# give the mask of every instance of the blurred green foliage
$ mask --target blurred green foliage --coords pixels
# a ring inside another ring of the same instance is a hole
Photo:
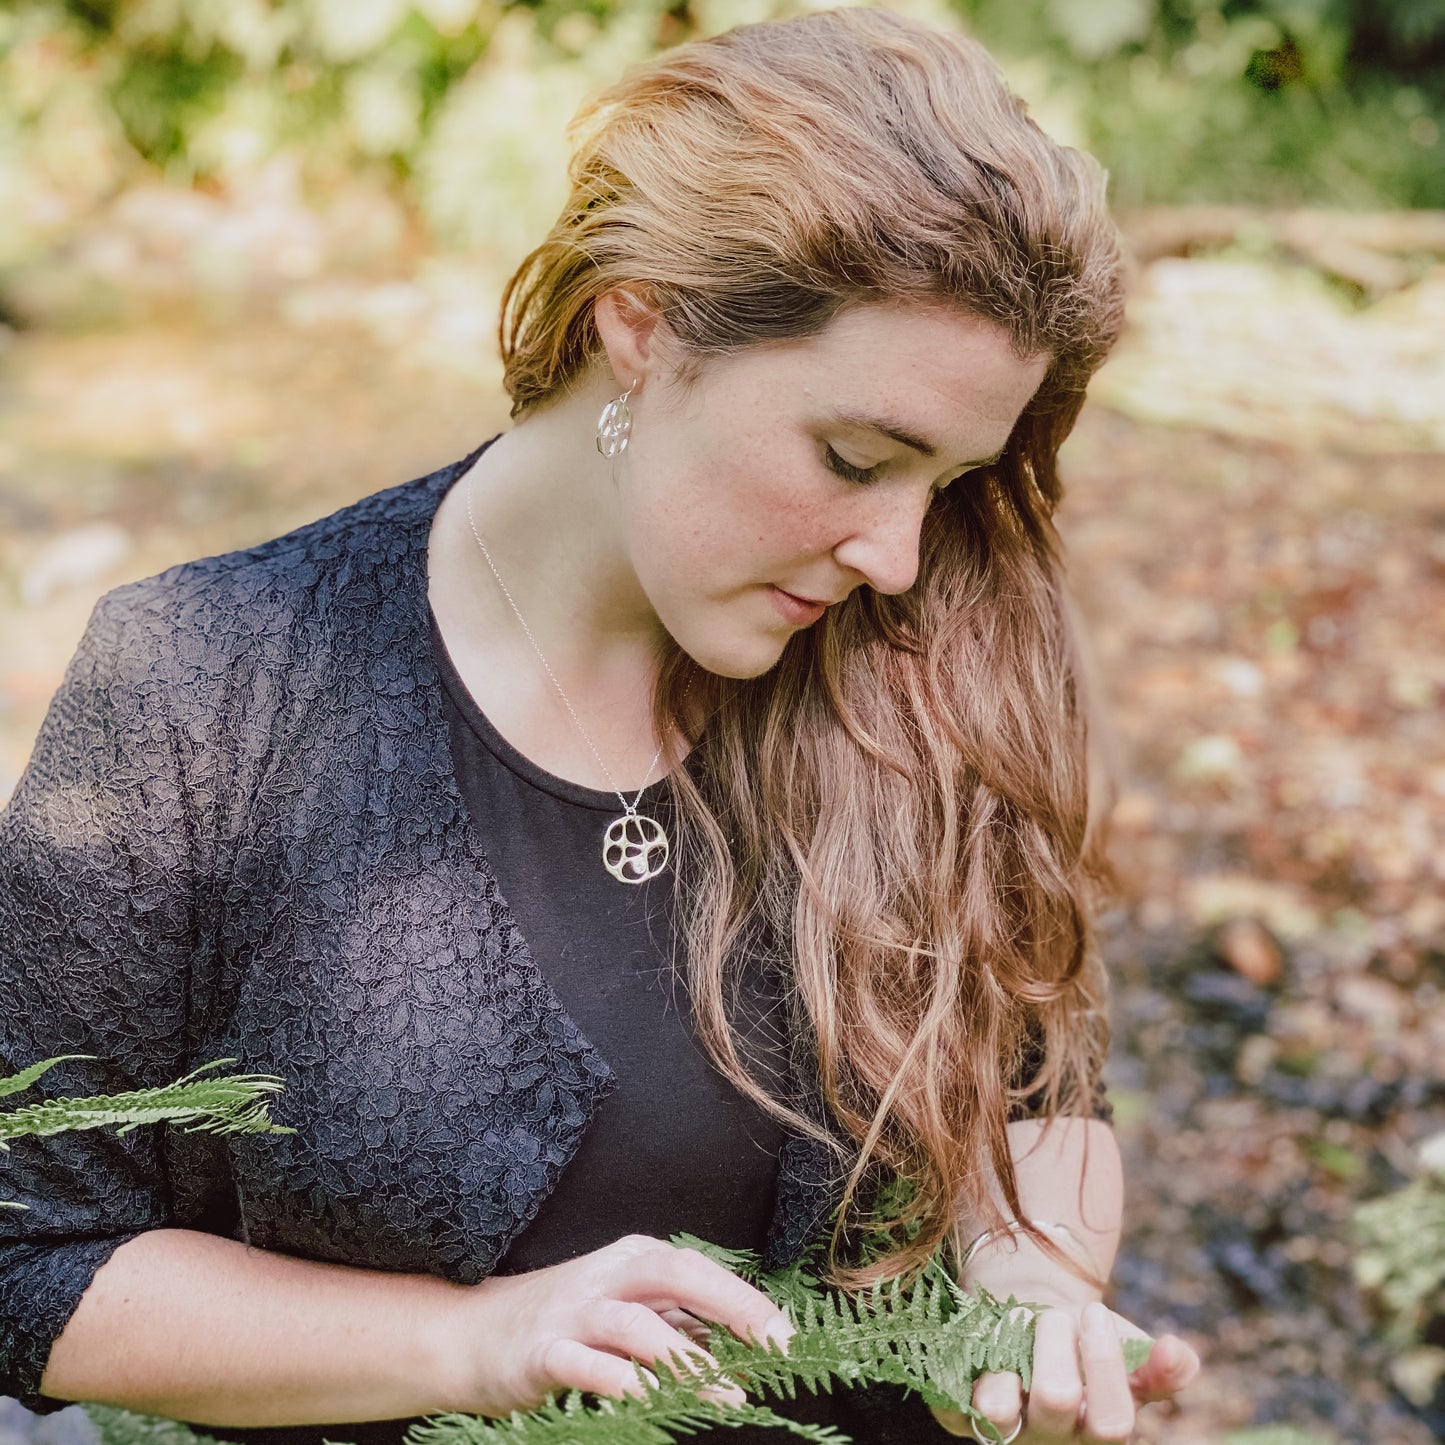
[[[1445,1135],[1444,1131],[1425,1140],[1419,1147],[1419,1175],[1396,1191],[1355,1207],[1353,1229],[1359,1248],[1352,1263],[1358,1282],[1377,1292],[1388,1311],[1385,1338],[1395,1349],[1404,1350],[1424,1339],[1433,1321],[1445,1319]]]
[[[1242,202],[1273,205],[1323,204],[1354,208],[1445,206],[1445,4],[1438,0],[1043,0],[1022,6],[1010,0],[960,0],[960,7],[977,33],[1005,57],[1048,55],[1056,83],[1042,88],[1063,102],[1073,126],[1069,139],[1095,151],[1110,168],[1116,200],[1127,207],[1158,202]]]
[[[585,93],[661,48],[746,21],[813,8],[807,0],[288,0],[4,0],[0,19],[0,265],[25,256],[91,204],[151,171],[182,183],[223,184],[285,151],[299,157],[313,186],[372,171],[407,195],[433,236],[443,242],[485,242],[516,252],[552,218],[563,191],[563,123]],[[1429,0],[902,0],[892,7],[971,30],[990,46],[1051,131],[1095,151],[1110,169],[1115,198],[1124,206],[1181,200],[1358,206],[1445,206],[1445,3]]]

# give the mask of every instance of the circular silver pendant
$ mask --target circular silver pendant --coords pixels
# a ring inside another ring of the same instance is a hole
[[[607,828],[603,842],[603,862],[610,874],[620,881],[636,885],[660,874],[668,861],[670,845],[665,831],[657,821],[644,815],[628,814],[614,820]]]

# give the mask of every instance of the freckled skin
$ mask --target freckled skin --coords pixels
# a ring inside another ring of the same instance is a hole
[[[866,306],[842,314],[817,336],[708,360],[690,392],[673,384],[676,344],[655,312],[624,304],[625,292],[613,290],[594,304],[604,358],[494,441],[437,511],[429,555],[429,596],[449,651],[474,698],[503,736],[560,777],[610,787],[479,554],[465,509],[470,497],[477,527],[541,649],[619,782],[644,780],[655,748],[649,702],[660,646],[670,637],[704,668],[728,677],[758,677],[771,669],[800,625],[779,612],[769,584],[806,598],[835,602],[862,586],[897,594],[915,583],[921,525],[933,489],[1001,448],[1046,370],[1046,356],[1018,357],[1001,329],[957,310]],[[632,383],[630,445],[615,459],[599,455],[595,440],[599,411]],[[934,446],[932,458],[874,431],[824,421],[830,409],[883,414]],[[855,468],[879,467],[865,485],[828,470],[827,446]]]
[[[998,451],[1045,374],[1046,356],[1019,357],[1000,328],[961,313],[925,309],[868,308],[845,313],[820,335],[713,360],[694,393],[681,397],[664,385],[639,390],[633,405],[633,440],[616,465],[616,528],[640,588],[663,626],[699,663],[727,676],[757,676],[773,665],[796,625],[781,616],[765,591],[770,581],[804,597],[834,602],[863,584],[889,594],[906,591],[916,580],[920,531],[933,488],[955,478],[966,463]],[[932,459],[877,433],[824,424],[825,411],[841,405],[900,417],[938,448]],[[884,465],[876,480],[863,485],[830,472],[822,450],[829,443],[854,466]]]

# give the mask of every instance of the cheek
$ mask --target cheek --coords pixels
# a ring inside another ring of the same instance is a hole
[[[828,528],[829,488],[816,474],[816,464],[808,454],[783,455],[773,446],[744,465],[733,464],[711,509],[720,527],[726,527],[750,556],[791,564],[814,555],[825,546]]]
[[[734,462],[724,473],[721,469],[693,478],[675,490],[676,505],[668,504],[657,519],[662,535],[657,539],[684,577],[725,579],[731,576],[748,583],[772,580],[771,572],[777,563],[791,563],[810,550],[823,534],[818,509],[779,482],[775,468],[743,467]]]

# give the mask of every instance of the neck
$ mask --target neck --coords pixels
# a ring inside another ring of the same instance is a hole
[[[654,674],[666,635],[639,583],[621,540],[621,521],[609,460],[598,453],[595,442],[597,413],[610,397],[595,389],[577,392],[525,419],[489,447],[460,485],[466,552],[470,552],[474,601],[485,617],[520,629],[517,616],[487,564],[471,523],[548,662],[567,688],[569,679],[585,692],[612,679]]]
[[[433,525],[429,561],[429,592],[450,651],[497,676],[515,679],[516,711],[536,720],[521,727],[530,736],[550,729],[564,738],[574,727],[519,619],[519,613],[589,736],[618,778],[640,776],[659,741],[651,724],[651,698],[667,635],[642,590],[622,541],[620,510],[609,460],[596,451],[596,416],[614,393],[607,388],[579,388],[527,418],[493,442],[445,497]],[[486,560],[479,538],[513,600],[510,604]],[[578,735],[579,761],[592,756]]]

